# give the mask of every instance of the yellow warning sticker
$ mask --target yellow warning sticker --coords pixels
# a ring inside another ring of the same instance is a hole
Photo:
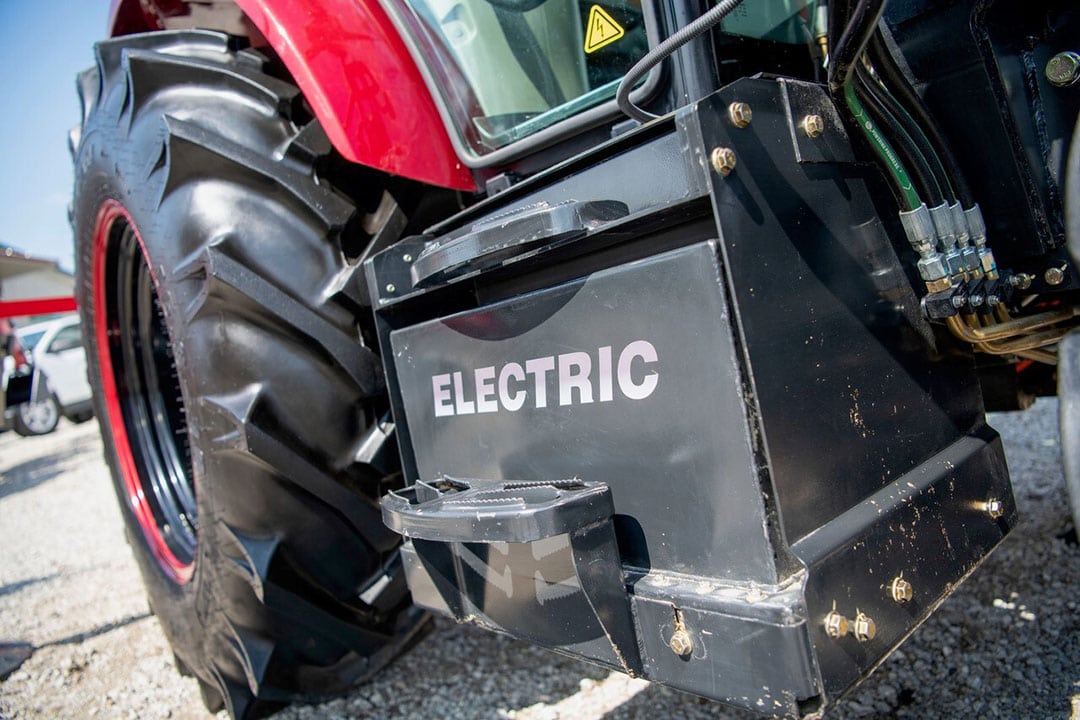
[[[604,47],[624,37],[625,31],[600,5],[593,5],[590,10],[588,18],[584,46],[585,53],[591,53]]]

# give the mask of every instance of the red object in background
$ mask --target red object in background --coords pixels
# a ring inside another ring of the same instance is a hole
[[[476,181],[457,155],[428,88],[397,30],[376,0],[236,0],[238,4],[279,55],[313,109],[334,147],[348,160],[390,173],[430,184],[469,192],[477,190]],[[113,36],[163,28],[162,18],[178,15],[179,0],[114,0],[110,15],[110,32]]]
[[[6,318],[72,312],[77,309],[75,297],[54,297],[40,299],[22,300],[0,301],[0,318]]]

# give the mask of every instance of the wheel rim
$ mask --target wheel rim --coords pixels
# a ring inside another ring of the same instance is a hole
[[[36,402],[28,402],[19,406],[18,412],[23,425],[31,432],[35,434],[43,434],[52,430],[58,422],[59,411],[55,402],[50,398]]]
[[[192,577],[197,540],[197,515],[185,411],[171,345],[160,303],[158,290],[140,237],[129,214],[116,201],[108,201],[99,212],[94,237],[94,308],[98,358],[109,421],[128,503],[160,567],[177,583],[185,583]]]

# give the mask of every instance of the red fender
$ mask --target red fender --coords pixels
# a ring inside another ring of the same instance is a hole
[[[281,58],[302,91],[335,148],[350,161],[429,184],[471,192],[477,189],[476,181],[458,157],[428,89],[397,29],[376,0],[235,0]],[[110,18],[111,35],[163,28],[163,18],[179,14],[182,4],[176,0],[114,0]]]

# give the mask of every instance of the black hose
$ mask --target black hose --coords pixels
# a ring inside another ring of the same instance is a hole
[[[938,125],[931,116],[924,102],[908,81],[886,44],[879,28],[871,38],[867,49],[874,67],[882,81],[896,97],[899,103],[908,111],[915,122],[923,130],[941,161],[959,200],[964,208],[971,208],[975,203],[974,195],[947,141],[943,136]]]
[[[882,101],[882,89],[869,75],[864,66],[858,65],[855,71],[855,89],[857,96],[871,116],[881,127],[911,178],[917,194],[932,207],[939,205],[944,201],[944,195],[927,161],[919,151],[915,142],[899,120],[890,113]]]
[[[906,140],[914,145],[913,150],[923,162],[925,170],[930,173],[945,200],[950,204],[956,201],[951,182],[941,161],[922,129],[891,93],[867,71],[860,67],[855,75],[882,106],[887,114],[897,122],[906,134]]]
[[[885,5],[885,0],[859,0],[850,14],[850,18],[846,24],[839,38],[830,51],[829,70],[828,75],[830,92],[837,98],[842,98],[844,85],[851,79],[857,62],[876,27]]]
[[[692,22],[671,35],[641,58],[624,76],[617,89],[616,102],[621,111],[631,118],[643,122],[647,122],[654,119],[658,116],[641,109],[631,101],[630,94],[637,82],[653,68],[681,47],[721,22],[728,14],[741,4],[744,0],[722,0],[721,2]]]

